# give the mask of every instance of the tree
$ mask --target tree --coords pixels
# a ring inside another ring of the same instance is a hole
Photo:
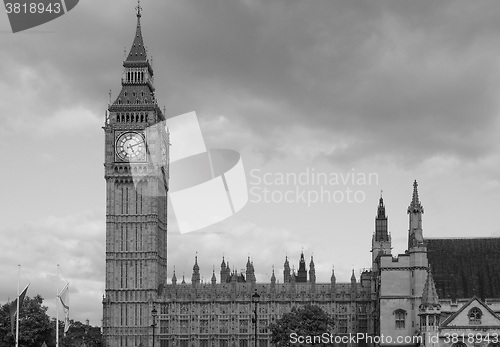
[[[292,308],[291,312],[285,314],[274,323],[269,326],[269,330],[272,332],[272,343],[279,347],[292,346],[298,345],[293,341],[292,337],[320,336],[325,333],[329,334],[333,327],[333,320],[329,315],[318,306],[307,304],[307,305],[298,307],[296,306]],[[309,345],[324,346],[331,345],[331,343],[322,343],[319,341],[298,341],[300,345]]]
[[[26,296],[20,309],[19,322],[19,347],[38,347],[42,345],[45,340],[50,347],[51,335],[51,328],[49,316],[47,314],[47,307],[42,305],[43,299],[39,294],[32,298]],[[0,347],[9,347],[15,344],[15,334],[13,335],[11,331],[10,310],[10,304],[7,303],[0,308]]]
[[[19,330],[19,347],[41,347],[44,341],[48,347],[55,347],[55,319],[50,319],[47,313],[47,307],[42,305],[43,299],[40,295],[36,295],[33,299],[26,296],[20,309]],[[102,335],[99,327],[94,327],[72,320],[70,328],[65,337],[63,336],[64,326],[64,322],[59,320],[60,343],[60,347],[79,347],[85,342],[86,346],[91,347],[102,347]],[[0,347],[12,347],[15,343],[15,336],[11,332],[10,309],[9,303],[0,307]]]
[[[59,321],[60,343],[60,347],[81,347],[84,342],[87,347],[102,347],[102,335],[99,327],[95,327],[82,323],[78,321],[71,320],[70,322],[71,324],[69,330],[65,336],[63,336],[64,326],[64,322]],[[54,329],[53,339],[55,340],[55,327]],[[53,319],[52,325],[55,326],[55,319]]]

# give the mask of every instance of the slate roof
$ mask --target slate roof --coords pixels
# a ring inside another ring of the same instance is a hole
[[[141,18],[140,12],[138,12],[137,17],[137,24],[135,37],[129,53],[125,61],[128,62],[134,62],[147,61],[147,55],[143,40],[141,26],[140,18]]]
[[[440,299],[454,299],[478,297],[483,301],[488,298],[500,298],[500,238],[442,238],[438,239],[426,239],[428,261],[431,266],[437,292]]]

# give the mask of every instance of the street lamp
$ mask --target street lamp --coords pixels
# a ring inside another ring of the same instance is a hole
[[[155,320],[157,315],[157,311],[155,307],[153,307],[153,310],[151,312],[153,319],[153,324],[151,326],[153,330],[153,340],[152,347],[154,347],[155,341],[155,332],[156,322]]]
[[[255,335],[255,339],[254,346],[257,347],[257,330],[258,326],[257,319],[257,305],[260,299],[260,295],[256,292],[252,295],[252,301],[255,305],[254,311],[255,319],[254,317],[255,328],[255,332],[254,330]]]

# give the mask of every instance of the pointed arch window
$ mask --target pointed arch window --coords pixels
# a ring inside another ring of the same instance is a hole
[[[472,307],[474,308],[470,309],[468,314],[469,320],[469,324],[473,325],[477,325],[481,324],[482,312],[479,308],[475,307]]]
[[[406,311],[402,309],[399,309],[394,311],[395,321],[395,328],[398,329],[405,329],[405,323],[406,315],[407,315]]]

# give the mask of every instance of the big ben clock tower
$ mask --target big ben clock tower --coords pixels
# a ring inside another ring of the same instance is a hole
[[[131,49],[123,64],[122,88],[116,100],[109,106],[104,128],[105,138],[106,222],[106,263],[105,296],[103,300],[103,330],[105,347],[146,346],[151,345],[152,310],[165,282],[167,261],[167,236],[168,146],[168,134],[165,130],[165,117],[158,106],[153,83],[153,71],[144,46],[141,29],[141,6],[137,5],[137,28]]]

